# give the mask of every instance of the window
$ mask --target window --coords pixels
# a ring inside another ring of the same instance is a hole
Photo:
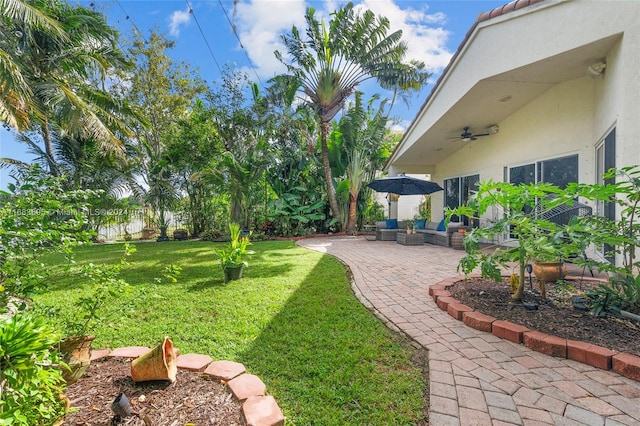
[[[509,182],[515,185],[524,184],[533,184],[543,182],[553,184],[561,188],[566,188],[569,182],[578,182],[578,155],[570,155],[572,156],[561,157],[513,167],[509,168],[505,176],[508,176]],[[524,212],[528,214],[532,212],[533,208],[525,205]]]
[[[565,188],[569,182],[578,182],[578,154],[554,159],[546,160],[519,166],[511,167],[508,174],[509,182],[515,185],[523,183],[526,184],[544,182],[554,184],[561,188]]]
[[[466,203],[474,192],[477,191],[477,185],[480,179],[479,174],[453,178],[444,180],[445,200],[445,207],[455,208]],[[463,217],[462,220],[457,216],[452,216],[451,221],[462,221],[466,225],[470,225],[470,219],[467,217]],[[472,224],[475,227],[480,226],[475,219]]]

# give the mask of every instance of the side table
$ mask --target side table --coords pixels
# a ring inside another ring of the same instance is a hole
[[[375,241],[376,239],[376,225],[374,224],[366,224],[362,226],[362,232],[364,235],[366,240],[371,241]]]
[[[419,233],[408,234],[405,232],[398,232],[396,242],[402,245],[424,245],[424,238],[423,234]]]
[[[460,250],[464,250],[464,240],[465,234],[460,232],[453,232],[451,236],[451,244],[453,249]]]

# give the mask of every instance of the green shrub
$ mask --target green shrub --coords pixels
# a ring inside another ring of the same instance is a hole
[[[52,366],[60,363],[56,353],[49,351],[51,347],[59,342],[59,336],[38,317],[32,317],[25,313],[18,313],[10,319],[0,323],[0,425],[22,425],[31,426],[52,424],[65,413],[65,404],[60,394],[66,386],[60,369]]]
[[[207,241],[219,241],[222,237],[222,233],[220,230],[216,229],[208,229],[199,234],[199,236],[202,240]]]

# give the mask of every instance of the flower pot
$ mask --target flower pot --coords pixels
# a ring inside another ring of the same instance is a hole
[[[84,375],[90,363],[91,355],[91,345],[96,336],[73,336],[64,338],[59,344],[59,351],[64,362],[69,366],[70,370],[63,368],[62,375],[67,384],[70,385],[75,382]]]
[[[172,342],[168,337],[165,337],[162,344],[155,347],[145,354],[137,358],[131,362],[131,376],[134,382],[155,381],[159,380],[168,381],[172,383],[175,382],[177,373],[176,357]]]
[[[229,267],[224,268],[224,272],[225,282],[228,282],[232,280],[238,280],[242,278],[242,274],[243,266],[245,265],[241,265],[237,266]]]
[[[408,229],[407,228],[406,233],[410,235],[411,234],[413,234],[413,230],[412,229]]]
[[[141,238],[144,239],[152,239],[154,236],[156,232],[156,230],[151,228],[144,228],[142,231]]]
[[[555,282],[561,279],[563,279],[566,274],[566,267],[563,262],[559,262],[535,262],[533,266],[533,272],[537,279],[543,282]]]

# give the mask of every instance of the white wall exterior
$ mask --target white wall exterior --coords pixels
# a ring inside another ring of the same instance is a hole
[[[597,1],[575,0],[564,2],[544,2],[482,22],[461,50],[452,67],[423,107],[392,157],[389,165],[390,171],[403,172],[402,157],[414,143],[431,143],[419,138],[450,115],[465,115],[490,116],[490,112],[473,111],[474,105],[460,105],[466,93],[481,88],[490,94],[491,84],[486,80],[509,74],[515,81],[519,71],[531,64],[549,74],[543,67],[545,58],[555,57],[558,76],[565,71],[560,65],[563,55],[570,59],[572,51],[603,39],[612,40],[605,55],[606,69],[602,76],[592,80],[585,74],[553,83],[548,77],[537,83],[535,75],[527,75],[527,81],[500,82],[500,88],[517,87],[526,95],[528,86],[536,86],[539,94],[516,109],[502,115],[498,122],[500,133],[469,142],[455,141],[461,148],[432,164],[425,164],[424,172],[441,185],[446,178],[480,174],[480,180],[503,180],[504,168],[574,154],[579,155],[579,181],[587,183],[595,183],[595,147],[612,128],[616,127],[616,167],[640,164],[640,1]],[[433,194],[433,220],[443,216],[443,192]]]

